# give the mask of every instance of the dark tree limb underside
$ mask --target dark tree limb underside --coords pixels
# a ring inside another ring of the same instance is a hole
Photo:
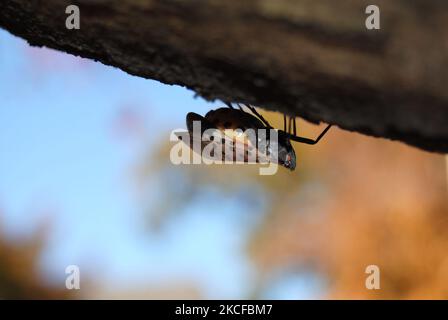
[[[429,151],[448,152],[448,0],[373,0],[381,9],[381,31],[367,31],[364,24],[366,16],[364,10],[372,1],[352,0],[250,0],[243,1],[217,0],[85,0],[81,1],[51,0],[0,0],[0,26],[36,46],[45,46],[112,65],[134,75],[158,80],[164,83],[186,86],[205,98],[246,103],[304,118],[314,122],[325,121],[345,129],[375,136],[399,140]],[[81,30],[73,31],[65,29],[65,7],[70,4],[78,4],[81,10]]]

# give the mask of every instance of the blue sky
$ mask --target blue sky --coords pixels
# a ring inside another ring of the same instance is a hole
[[[129,178],[133,167],[147,150],[163,136],[168,140],[170,130],[184,126],[186,112],[193,111],[203,114],[218,105],[194,97],[194,93],[181,87],[164,85],[158,82],[134,77],[114,68],[47,49],[31,48],[22,40],[0,29],[0,190],[1,230],[11,238],[28,236],[40,225],[47,223],[49,227],[49,238],[41,262],[41,270],[44,277],[56,285],[64,286],[66,265],[76,264],[93,280],[106,287],[152,287],[187,279],[198,286],[205,298],[245,298],[250,292],[255,273],[244,252],[248,223],[242,223],[238,215],[241,210],[248,210],[235,198],[230,197],[212,208],[194,202],[185,208],[183,214],[170,222],[161,235],[153,235],[144,228],[142,209]],[[127,106],[133,106],[150,132],[144,141],[118,138],[114,128],[120,115]],[[299,277],[273,286],[267,296],[275,298],[305,298],[315,295],[320,284],[311,277]],[[204,220],[203,211],[214,211]]]

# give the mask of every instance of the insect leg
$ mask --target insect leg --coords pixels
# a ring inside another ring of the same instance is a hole
[[[328,131],[330,129],[332,125],[328,125],[315,140],[309,138],[301,137],[295,135],[291,135],[290,133],[290,140],[305,144],[314,145],[318,143],[321,139]]]
[[[296,135],[296,119],[294,116],[293,121],[293,134]]]
[[[284,113],[283,116],[284,130],[282,131],[287,132],[286,130],[287,130],[286,126],[287,118],[286,120],[286,116]]]
[[[269,121],[265,120],[263,116],[257,112],[257,110],[253,107],[247,104],[243,104],[248,108],[250,108],[248,109],[257,116],[268,128],[272,128],[268,122]]]
[[[234,109],[234,107],[230,104],[232,103],[226,102],[225,103],[229,108]]]

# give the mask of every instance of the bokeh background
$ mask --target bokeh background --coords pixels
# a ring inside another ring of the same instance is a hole
[[[259,176],[257,166],[174,166],[169,160],[171,130],[185,127],[185,115],[191,111],[202,114],[222,104],[204,101],[189,90],[131,76],[115,68],[44,48],[32,48],[24,41],[0,29],[0,298],[172,298],[241,299],[245,298],[292,299],[371,299],[448,298],[448,177],[445,156],[420,151],[399,143],[363,136],[333,128],[317,147],[295,145],[298,161],[296,172],[279,169],[275,176]],[[65,267],[78,264],[81,271],[81,290],[65,289]],[[381,270],[381,290],[367,290],[365,268],[373,263]],[[299,127],[303,135],[312,136],[323,129],[301,121]],[[281,126],[281,115],[264,112],[274,125]]]

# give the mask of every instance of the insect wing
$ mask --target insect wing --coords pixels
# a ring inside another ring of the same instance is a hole
[[[267,153],[261,151],[258,147],[259,140],[257,131],[253,129],[249,129],[243,132],[243,131],[239,129],[237,130],[225,131],[226,142],[225,151],[226,151],[225,156],[226,160],[230,160],[236,163],[268,163],[272,160],[265,154]],[[231,151],[230,149],[226,146],[231,146]]]
[[[224,112],[228,116],[229,109],[223,110],[219,109],[210,113],[204,117],[198,114],[191,112],[187,115],[187,125],[188,131],[176,132],[176,136],[195,152],[201,156],[204,161],[206,160],[218,162],[223,161],[226,163],[265,163],[276,162],[274,158],[266,151],[269,144],[269,138],[266,137],[266,131],[261,130],[261,135],[259,131],[261,125],[257,122],[255,128],[246,130],[221,127],[216,128],[212,117],[215,112],[218,117],[218,111]],[[238,122],[234,119],[233,123]]]
[[[218,137],[224,136],[216,129],[207,129],[203,134],[199,134],[195,132],[189,131],[181,131],[175,132],[175,135],[188,147],[194,152],[206,160],[213,161],[223,161],[223,154],[221,144],[217,144]]]

